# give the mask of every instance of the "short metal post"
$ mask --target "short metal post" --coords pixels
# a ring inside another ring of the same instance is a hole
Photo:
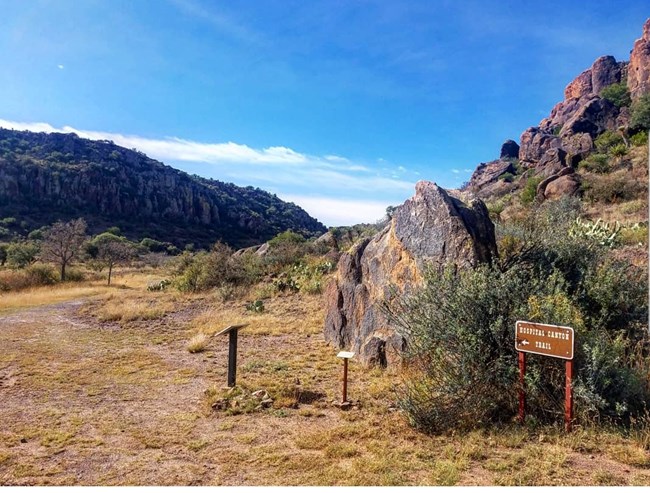
[[[525,381],[526,359],[526,353],[520,351],[518,352],[519,374],[519,413],[518,418],[520,423],[523,424],[525,420]]]
[[[574,367],[573,360],[566,360],[566,378],[565,401],[565,429],[567,433],[572,431],[573,413],[573,390],[572,383]]]
[[[227,385],[230,387],[234,387],[236,384],[236,371],[237,349],[237,343],[238,329],[234,329],[229,332],[229,347],[228,370],[228,376]]]
[[[343,403],[347,402],[347,389],[348,367],[348,358],[344,358],[343,363],[344,361],[343,372],[343,392],[342,401]]]

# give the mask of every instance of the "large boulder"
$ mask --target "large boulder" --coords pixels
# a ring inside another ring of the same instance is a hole
[[[500,159],[486,163],[480,163],[472,175],[466,188],[477,197],[482,198],[486,198],[505,191],[509,187],[509,183],[505,181],[502,177],[508,173],[515,175],[516,171],[512,161]]]
[[[633,49],[630,55],[630,60],[628,68],[627,81],[632,98],[636,99],[642,95],[650,92],[650,19],[647,19],[643,27],[643,36],[635,42]]]
[[[326,295],[326,317],[324,331],[326,340],[341,348],[346,348],[357,352],[364,363],[385,365],[399,358],[404,342],[388,321],[381,307],[382,302],[394,296],[408,294],[421,284],[424,270],[427,266],[439,269],[448,264],[463,268],[489,261],[496,253],[494,228],[484,203],[478,199],[467,205],[453,197],[434,183],[422,181],[416,185],[416,194],[396,210],[389,224],[374,237],[358,241],[349,252],[341,256],[336,277],[328,284]]]
[[[533,166],[538,163],[544,154],[549,150],[554,148],[558,148],[562,146],[562,142],[560,138],[550,133],[545,132],[538,127],[530,127],[522,133],[520,140],[519,160],[526,166]]]

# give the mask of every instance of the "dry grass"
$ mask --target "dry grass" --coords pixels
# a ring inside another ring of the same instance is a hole
[[[187,350],[191,353],[196,353],[204,351],[209,341],[209,336],[203,333],[198,333],[189,340],[187,346]]]
[[[444,436],[427,436],[412,429],[394,406],[398,369],[366,371],[353,359],[350,366],[349,396],[360,405],[344,412],[331,404],[340,399],[341,362],[335,357],[337,350],[324,343],[321,334],[323,311],[321,298],[309,296],[276,297],[266,301],[266,311],[259,315],[244,311],[245,301],[216,305],[213,296],[182,296],[171,293],[147,293],[145,275],[137,289],[105,290],[89,305],[89,313],[106,306],[121,306],[130,302],[173,307],[161,318],[114,324],[81,314],[74,306],[60,305],[4,315],[0,335],[0,391],[4,399],[0,411],[0,485],[484,485],[488,484],[531,485],[650,484],[647,453],[637,442],[611,430],[579,429],[567,437],[560,428],[526,429],[515,425]],[[212,341],[208,350],[193,355],[187,352],[188,335],[204,329],[208,335],[227,325],[244,321],[251,324],[239,333],[238,386],[232,394],[245,395],[264,388],[275,401],[269,409],[244,408],[214,412],[207,403],[225,394],[228,341]]]
[[[139,299],[124,299],[124,296],[115,297],[111,294],[109,299],[97,310],[96,315],[101,322],[114,321],[129,322],[137,320],[155,320],[161,318],[168,313],[174,310],[174,303],[162,297],[147,296]]]

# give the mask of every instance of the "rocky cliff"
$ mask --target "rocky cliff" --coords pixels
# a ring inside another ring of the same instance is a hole
[[[31,224],[32,229],[59,219],[84,217],[93,229],[116,225],[124,232],[138,238],[145,236],[173,243],[181,247],[188,243],[206,247],[219,240],[237,247],[261,243],[278,233],[290,229],[307,236],[321,234],[326,228],[299,207],[282,201],[275,196],[253,187],[243,187],[189,175],[158,162],[137,151],[125,149],[110,142],[82,139],[74,134],[36,133],[0,129],[0,217],[14,217]]]
[[[536,193],[540,200],[579,192],[580,178],[574,171],[578,163],[593,152],[595,139],[607,131],[628,130],[630,115],[630,105],[646,94],[650,93],[650,18],[644,24],[642,37],[636,41],[628,62],[618,62],[613,56],[602,56],[566,86],[563,100],[555,105],[548,116],[536,126],[526,129],[520,137],[518,155],[504,158],[503,153],[499,160],[479,164],[465,189],[479,197],[485,198],[495,195],[500,195],[517,188],[517,183],[509,176],[516,171],[523,172],[523,181],[533,175],[543,178]],[[615,84],[621,85],[629,91],[630,100],[626,103],[618,104],[604,96],[603,90]],[[515,159],[518,169],[514,169]]]
[[[468,205],[453,197],[434,183],[421,181],[417,184],[415,196],[408,200],[395,211],[389,224],[373,237],[359,241],[339,261],[337,274],[327,287],[325,331],[326,340],[341,348],[348,348],[358,352],[363,362],[384,366],[394,359],[402,347],[403,341],[386,320],[380,306],[382,301],[396,295],[408,293],[421,282],[424,268],[438,268],[451,263],[461,268],[489,261],[496,253],[494,227],[483,202],[477,200]]]

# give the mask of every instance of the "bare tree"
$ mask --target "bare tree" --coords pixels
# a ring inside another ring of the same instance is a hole
[[[66,281],[66,268],[73,259],[78,255],[85,240],[86,224],[85,220],[80,218],[66,223],[59,221],[55,223],[46,231],[41,251],[41,256],[43,260],[57,263],[60,267],[61,281]]]
[[[120,263],[127,261],[135,256],[135,247],[125,238],[108,232],[97,236],[93,242],[97,249],[96,258],[104,265],[108,268],[108,285],[111,285],[112,271],[114,266]]]

